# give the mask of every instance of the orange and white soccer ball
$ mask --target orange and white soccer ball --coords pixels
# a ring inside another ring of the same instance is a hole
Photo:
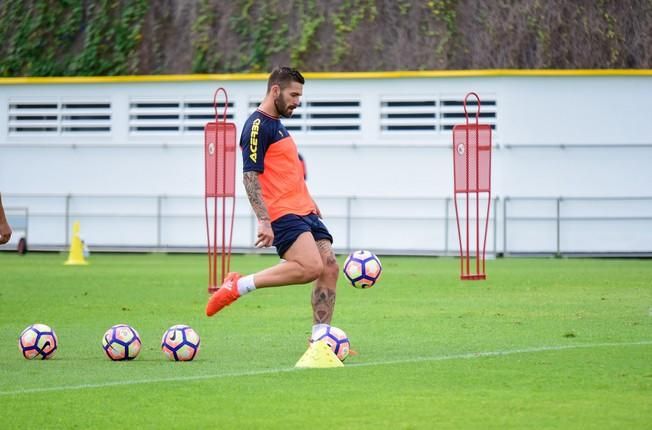
[[[109,359],[115,361],[132,360],[138,356],[141,348],[141,340],[137,331],[132,327],[126,324],[119,324],[113,326],[106,331],[102,340],[102,345],[105,352]]]
[[[53,357],[58,347],[58,339],[53,329],[47,325],[37,323],[29,326],[22,331],[19,337],[18,344],[20,350],[26,359],[49,359]]]
[[[190,361],[195,358],[200,348],[200,338],[196,331],[187,325],[179,324],[171,327],[165,332],[162,338],[161,347],[163,352],[169,360],[176,361]]]

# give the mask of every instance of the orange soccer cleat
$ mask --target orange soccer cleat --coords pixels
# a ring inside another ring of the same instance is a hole
[[[206,307],[206,315],[210,317],[235,301],[240,297],[237,287],[237,282],[241,275],[231,271],[226,277],[222,285],[210,298]]]

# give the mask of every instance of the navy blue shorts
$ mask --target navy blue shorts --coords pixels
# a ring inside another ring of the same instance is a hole
[[[305,216],[301,216],[292,214],[288,214],[277,219],[271,223],[274,235],[273,245],[276,247],[277,253],[281,258],[297,239],[299,235],[305,232],[311,232],[316,241],[326,239],[332,243],[333,239],[327,228],[321,220],[316,214],[310,214]]]

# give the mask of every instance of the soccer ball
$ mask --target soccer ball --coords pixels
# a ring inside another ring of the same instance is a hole
[[[363,289],[372,287],[378,280],[382,271],[382,266],[378,257],[369,251],[363,250],[359,250],[350,254],[347,258],[344,264],[343,271],[346,277],[354,287]]]
[[[181,324],[170,327],[163,335],[161,346],[163,353],[167,356],[169,360],[178,361],[190,361],[194,359],[200,348],[200,337],[190,326]]]
[[[319,341],[324,341],[331,349],[336,356],[342,361],[344,361],[348,357],[350,349],[350,342],[345,332],[337,327],[331,326],[327,326],[317,331],[312,338],[312,342]]]
[[[19,337],[18,346],[23,355],[27,359],[39,358],[45,360],[53,357],[58,347],[58,339],[53,329],[44,324],[32,324],[23,330]]]
[[[139,354],[141,347],[141,340],[137,331],[129,325],[123,324],[119,324],[113,326],[105,332],[102,342],[103,348],[108,358],[114,361],[132,360]]]

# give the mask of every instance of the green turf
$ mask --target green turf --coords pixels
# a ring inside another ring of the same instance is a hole
[[[23,256],[0,252],[0,405],[2,428],[119,428],[440,429],[584,429],[649,429],[652,418],[652,262],[644,260],[504,259],[488,262],[489,279],[484,282],[462,282],[457,279],[459,267],[454,259],[385,257],[382,282],[371,290],[356,290],[340,281],[334,324],[346,331],[359,355],[347,359],[344,369],[294,370],[293,365],[305,350],[311,323],[309,287],[301,286],[255,291],[210,320],[203,315],[206,296],[206,256],[191,255],[91,255],[91,266],[63,266],[66,255],[33,253]],[[176,323],[190,324],[202,337],[202,348],[196,361],[186,363],[168,363],[158,347],[164,329]],[[24,361],[15,343],[22,328],[36,321],[51,325],[59,336],[60,350],[50,361]],[[109,362],[99,345],[105,329],[116,323],[129,323],[140,332],[145,347],[134,362]],[[276,263],[272,256],[234,256],[232,266],[246,273]]]

